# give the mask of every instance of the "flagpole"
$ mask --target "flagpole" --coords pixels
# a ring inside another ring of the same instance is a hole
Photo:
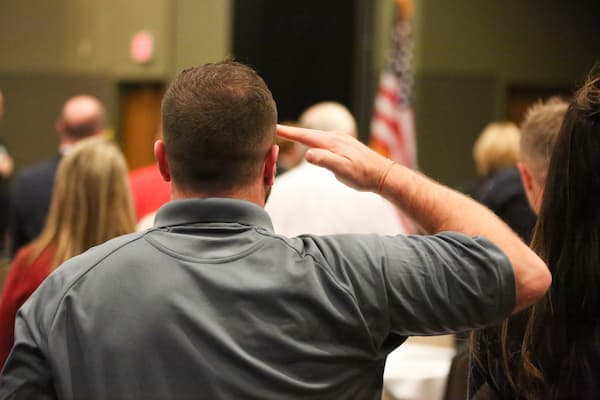
[[[374,41],[376,1],[371,0],[357,0],[355,4],[355,16],[354,49],[353,62],[354,66],[353,77],[353,100],[352,109],[358,125],[359,139],[367,143],[369,137],[370,121],[372,113],[372,105],[369,101],[374,94],[375,88],[372,79],[375,74],[373,62],[374,56],[374,50],[373,45]]]

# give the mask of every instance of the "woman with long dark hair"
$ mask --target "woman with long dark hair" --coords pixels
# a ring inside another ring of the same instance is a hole
[[[588,80],[575,95],[565,116],[550,162],[541,208],[531,246],[550,268],[554,280],[546,296],[528,310],[504,322],[501,329],[494,335],[488,331],[475,335],[472,389],[478,389],[478,378],[484,377],[487,396],[484,390],[472,394],[474,399],[485,398],[562,399],[600,399],[600,74]],[[500,350],[495,352],[494,347],[499,344]]]

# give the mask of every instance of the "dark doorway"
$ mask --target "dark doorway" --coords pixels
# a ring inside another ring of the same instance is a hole
[[[279,120],[295,120],[304,109],[314,103],[327,100],[337,101],[352,109],[353,91],[353,52],[356,0],[315,0],[293,1],[269,0],[234,0],[234,37],[233,50],[236,59],[251,65],[256,69],[272,90],[279,109]]]
[[[522,123],[528,109],[535,103],[546,99],[553,96],[557,96],[568,100],[573,93],[573,91],[566,87],[542,87],[520,86],[509,87],[507,99],[507,119],[519,125]]]

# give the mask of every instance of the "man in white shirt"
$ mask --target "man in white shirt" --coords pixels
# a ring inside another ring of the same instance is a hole
[[[357,191],[339,182],[331,172],[303,161],[300,165],[277,178],[266,206],[266,210],[271,216],[275,232],[289,236],[307,233],[323,235],[341,233],[362,233],[393,234],[407,233],[407,229],[400,218],[398,211],[391,203],[376,194]],[[356,138],[357,133],[355,120],[349,111],[342,104],[331,102],[321,102],[310,107],[300,116],[299,123],[301,127],[326,131],[340,131]]]

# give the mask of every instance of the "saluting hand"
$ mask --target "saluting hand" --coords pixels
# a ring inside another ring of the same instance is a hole
[[[385,176],[393,162],[379,154],[349,135],[336,132],[329,132],[278,125],[277,130],[278,135],[286,139],[298,142],[310,147],[306,154],[306,160],[311,163],[331,170],[341,182],[357,190],[379,192]]]

